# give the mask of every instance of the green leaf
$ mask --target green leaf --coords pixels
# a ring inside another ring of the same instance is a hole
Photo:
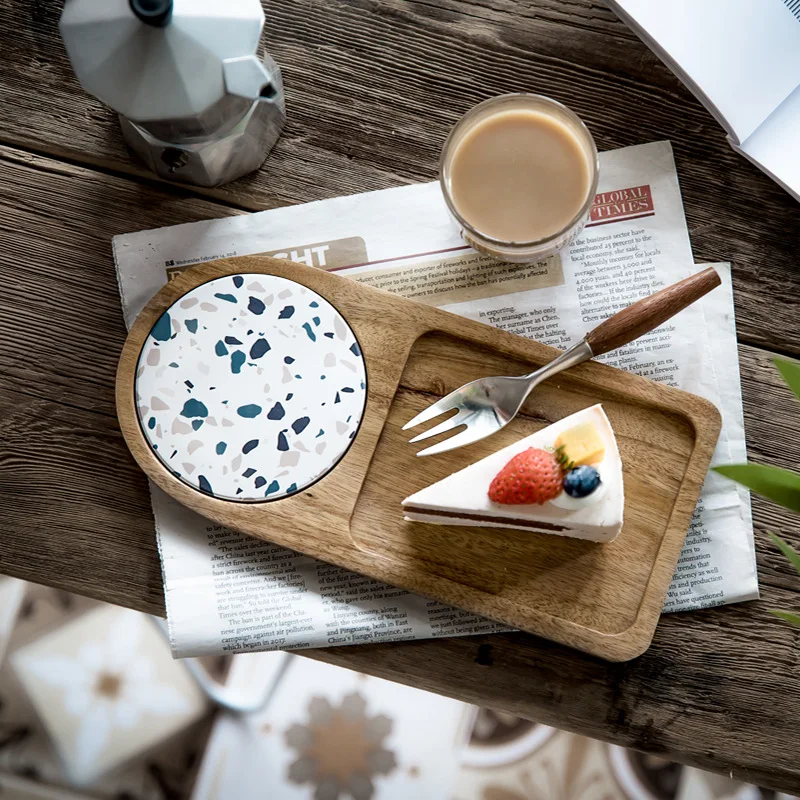
[[[773,533],[768,531],[768,534],[773,541],[794,567],[800,575],[800,554],[796,551],[785,541]]]
[[[775,358],[773,362],[781,374],[783,378],[798,399],[800,399],[800,362],[779,358]]]
[[[800,615],[774,609],[772,609],[768,612],[779,618],[796,626],[800,627]]]
[[[800,474],[778,467],[753,464],[740,464],[738,465],[725,465],[713,468],[715,471],[796,512],[800,513]]]

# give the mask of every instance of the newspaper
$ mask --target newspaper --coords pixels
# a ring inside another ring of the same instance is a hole
[[[114,250],[126,323],[130,325],[147,301],[170,277],[193,263],[229,256],[266,253],[325,269],[563,348],[620,308],[695,271],[670,143],[660,142],[601,153],[600,187],[588,227],[570,247],[550,259],[530,266],[501,266],[464,245],[447,214],[437,183],[423,184],[115,237]],[[483,633],[505,629],[499,624],[212,524],[152,487],[172,646],[176,656],[302,648]],[[616,366],[708,397],[722,410],[724,422],[715,460],[720,463],[745,459],[744,431],[729,269],[719,265],[726,284],[649,335],[603,358]],[[686,610],[756,598],[758,592],[748,496],[715,475],[708,476],[666,603],[666,611]],[[232,553],[238,566],[258,563],[260,579],[225,566]]]

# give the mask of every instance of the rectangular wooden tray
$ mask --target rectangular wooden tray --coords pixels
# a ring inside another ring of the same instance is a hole
[[[553,358],[558,352],[541,344],[311,268],[264,257],[247,257],[198,265],[159,291],[134,324],[120,361],[117,388],[119,420],[133,455],[152,479],[175,498],[209,518],[258,537],[614,661],[630,660],[649,647],[722,424],[717,409],[703,399],[594,362],[581,365],[537,387],[514,422],[489,439],[438,456],[419,458],[401,426],[431,402],[477,376],[525,374]],[[176,299],[199,284],[224,275],[251,272],[280,275],[308,286],[331,301],[354,329],[368,366],[368,401],[361,428],[346,456],[327,476],[300,494],[271,503],[240,504],[203,495],[174,478],[149,451],[136,418],[132,383],[139,353],[151,326]],[[508,444],[574,412],[601,401],[615,431],[623,463],[626,499],[624,528],[615,542],[600,544],[514,530],[429,525],[404,522],[400,504],[404,497]]]

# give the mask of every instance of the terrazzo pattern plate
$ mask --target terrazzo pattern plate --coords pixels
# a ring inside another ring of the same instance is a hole
[[[188,292],[162,315],[149,333],[138,361],[135,387],[138,416],[144,435],[164,466],[188,485],[213,497],[244,502],[274,500],[299,492],[329,472],[344,455],[357,432],[366,401],[366,370],[360,347],[349,325],[329,302],[315,292],[289,279],[263,274],[239,274],[210,281]]]

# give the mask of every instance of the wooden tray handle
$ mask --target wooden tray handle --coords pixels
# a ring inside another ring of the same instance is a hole
[[[607,319],[587,334],[585,340],[589,344],[594,355],[599,355],[627,344],[655,328],[721,284],[720,276],[712,266],[705,270],[667,287],[652,295],[638,301]]]

